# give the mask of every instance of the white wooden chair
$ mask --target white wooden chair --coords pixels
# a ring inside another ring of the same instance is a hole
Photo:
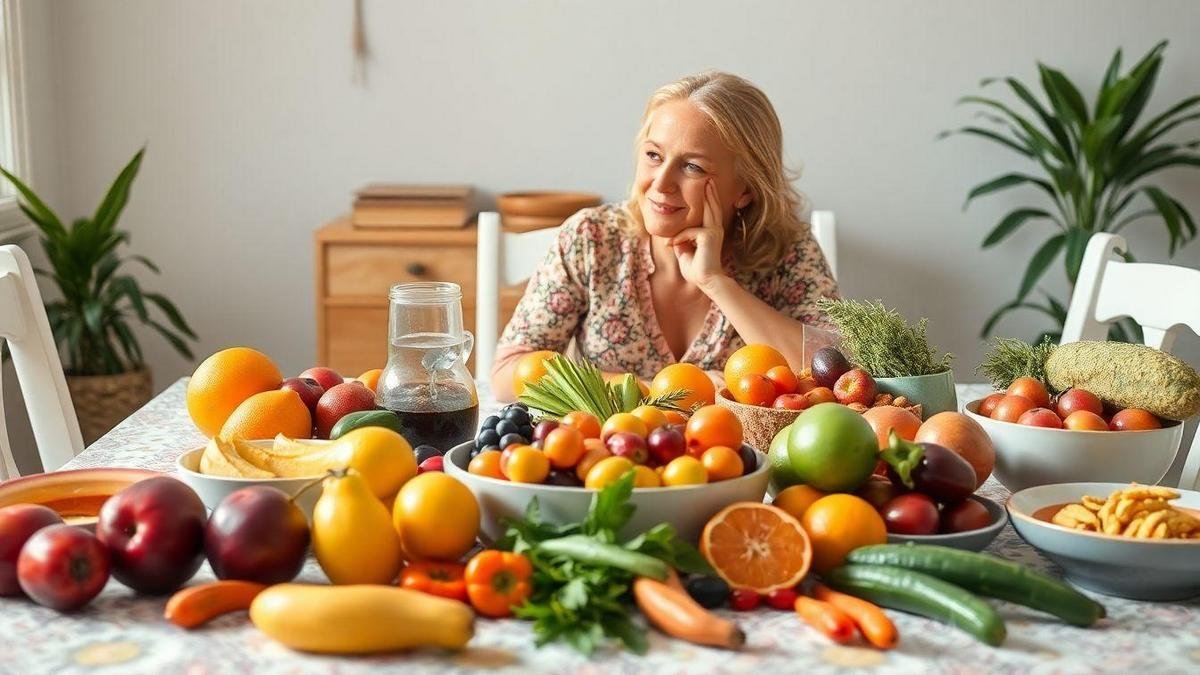
[[[40,292],[36,284],[32,268],[25,253],[15,245],[0,246],[0,340],[6,341],[25,403],[44,471],[54,471],[83,450],[82,438]],[[19,475],[15,462],[3,414],[0,407],[0,481]]]
[[[811,230],[827,261],[830,270],[834,278],[837,279],[836,221],[834,211],[812,211],[810,218]]]
[[[1106,341],[1110,322],[1123,317],[1130,317],[1142,327],[1145,345],[1169,352],[1179,328],[1186,327],[1200,336],[1200,270],[1173,265],[1126,262],[1121,254],[1127,250],[1125,239],[1116,235],[1101,233],[1091,237],[1086,248],[1062,333],[1061,344],[1084,340]],[[1195,489],[1200,472],[1200,433],[1196,433],[1189,450],[1185,449],[1185,461],[1179,483],[1181,489]]]
[[[521,233],[504,232],[501,225],[500,214],[496,212],[481,212],[478,217],[477,230],[477,263],[475,341],[475,375],[477,379],[486,379],[490,374],[495,355],[496,344],[502,327],[498,326],[501,287],[527,280],[540,264],[549,248],[557,239],[559,227],[553,227]]]

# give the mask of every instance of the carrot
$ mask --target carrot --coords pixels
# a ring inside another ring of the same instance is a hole
[[[217,617],[230,612],[240,610],[248,610],[255,597],[262,591],[266,589],[266,585],[246,581],[222,580],[181,589],[167,601],[163,616],[169,621],[181,627],[190,629],[200,626]]]
[[[814,584],[812,593],[818,600],[827,602],[849,615],[868,642],[879,649],[893,649],[899,641],[897,629],[893,623],[880,608],[869,601],[833,590],[821,584]]]
[[[674,586],[646,577],[638,577],[633,584],[633,591],[638,607],[652,624],[670,636],[694,643],[729,649],[739,649],[745,644],[745,634],[736,624],[709,612],[698,604],[684,591]]]
[[[848,642],[854,637],[855,629],[852,619],[844,612],[831,604],[802,595],[797,597],[794,606],[795,610],[804,621],[824,634],[832,640],[840,644]]]

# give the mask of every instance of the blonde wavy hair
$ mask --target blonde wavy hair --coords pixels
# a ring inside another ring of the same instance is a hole
[[[729,259],[738,269],[760,272],[776,268],[788,247],[803,230],[800,214],[804,206],[803,199],[791,183],[798,175],[786,167],[783,161],[781,124],[769,99],[759,88],[739,76],[717,71],[710,71],[685,77],[661,87],[651,95],[645,110],[634,148],[639,148],[647,136],[653,112],[666,102],[687,100],[696,106],[710,121],[721,139],[735,155],[735,170],[751,191],[752,201],[735,216],[730,230],[726,233],[725,246]],[[642,196],[636,184],[631,188],[628,209],[638,229],[645,232],[639,203]]]

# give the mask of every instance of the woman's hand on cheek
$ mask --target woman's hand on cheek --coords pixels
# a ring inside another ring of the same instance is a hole
[[[724,272],[721,266],[721,255],[724,233],[724,221],[715,187],[710,179],[705,185],[704,211],[702,225],[685,229],[675,236],[670,243],[676,256],[682,276],[689,282],[703,289],[715,279],[723,276]]]

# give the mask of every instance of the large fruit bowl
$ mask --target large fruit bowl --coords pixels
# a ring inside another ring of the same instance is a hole
[[[662,522],[672,523],[681,538],[693,543],[697,541],[706,522],[725,506],[742,501],[762,502],[768,480],[768,466],[765,454],[754,452],[758,465],[754,470],[740,477],[694,486],[634,488],[630,503],[638,508],[620,535],[625,538],[632,537]],[[536,497],[544,520],[556,523],[578,522],[585,517],[596,490],[574,487],[512,482],[469,473],[467,468],[473,443],[469,442],[454,447],[445,454],[445,471],[468,487],[476,497],[481,511],[481,538],[490,543],[504,534],[502,519],[522,517],[529,502]]]
[[[1184,425],[1173,420],[1159,429],[1135,431],[1087,431],[1047,428],[994,420],[977,413],[982,399],[967,403],[963,411],[982,426],[992,440],[996,455],[994,474],[999,481],[1012,492],[1039,485],[1080,482],[1157,484],[1167,473],[1181,444]]]

